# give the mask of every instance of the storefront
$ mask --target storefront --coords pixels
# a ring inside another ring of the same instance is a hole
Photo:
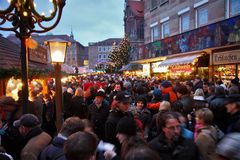
[[[135,63],[130,63],[126,65],[121,68],[120,71],[123,72],[124,75],[131,76],[143,76],[143,65]]]
[[[240,50],[238,47],[234,50],[233,50],[218,52],[214,51],[212,54],[213,73],[213,77],[215,81],[218,80],[229,81],[234,78],[236,77],[240,77]]]
[[[208,56],[209,58],[209,55],[206,55],[202,52],[196,52],[192,53],[184,54],[179,54],[175,56],[167,57],[167,59],[166,60],[161,62],[158,66],[161,67],[168,67],[168,70],[166,74],[167,79],[182,79],[180,80],[192,79],[197,75],[198,75],[205,78],[208,72],[208,67],[205,67],[204,66],[203,59],[200,63],[199,58],[201,58],[203,56]],[[206,59],[206,65],[208,66],[209,62],[209,59]]]
[[[156,62],[151,64],[152,75],[151,73],[151,75],[159,78],[160,79],[167,79],[167,74],[169,70],[168,71],[168,66],[161,66],[161,62],[162,64],[161,60],[160,62]]]

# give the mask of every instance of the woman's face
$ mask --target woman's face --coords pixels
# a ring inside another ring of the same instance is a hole
[[[200,117],[196,115],[195,120],[196,120],[196,124],[203,124],[203,121]]]

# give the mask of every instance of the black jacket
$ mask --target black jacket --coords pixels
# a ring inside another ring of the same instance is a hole
[[[157,152],[161,158],[161,160],[197,160],[201,159],[201,157],[197,148],[197,147],[193,141],[194,140],[186,139],[180,136],[178,140],[174,144],[170,145],[167,141],[167,139],[163,133],[162,133],[157,137],[155,138],[151,141],[149,143],[150,148],[151,148]]]
[[[97,135],[99,139],[105,140],[105,124],[107,120],[107,118],[109,114],[110,108],[108,103],[104,101],[103,101],[101,106],[99,109],[94,102],[88,107],[88,118],[92,123],[94,126],[94,131]]]
[[[81,119],[82,119],[86,118],[87,112],[87,108],[84,101],[83,97],[79,96],[73,96],[70,103],[70,107],[69,114],[72,116],[77,116]]]
[[[186,116],[192,112],[193,110],[193,106],[194,102],[193,98],[188,95],[185,95],[181,97],[182,98],[178,100],[173,103],[172,108],[175,111],[182,113]]]
[[[227,122],[229,118],[229,114],[227,112],[224,104],[225,100],[225,95],[216,95],[209,104],[209,107],[213,113],[214,117],[214,122],[222,131],[226,133],[227,123]]]
[[[130,116],[130,113],[124,113],[117,109],[114,109],[110,111],[109,115],[105,124],[105,135],[106,141],[115,145],[116,146],[116,150],[119,154],[120,152],[120,150],[121,146],[117,138],[116,137],[116,127],[120,119],[125,116]]]
[[[239,111],[235,113],[232,115],[231,116],[228,122],[228,124],[227,133],[236,132],[240,132],[240,109]]]

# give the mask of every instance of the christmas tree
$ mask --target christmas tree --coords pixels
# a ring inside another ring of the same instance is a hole
[[[118,69],[122,68],[122,66],[128,64],[129,60],[129,52],[130,44],[128,40],[126,34],[125,36],[120,43],[119,47],[117,47],[115,42],[113,43],[112,50],[110,52],[110,59],[111,61],[116,67]]]

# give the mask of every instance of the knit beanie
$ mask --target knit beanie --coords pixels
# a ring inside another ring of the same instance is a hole
[[[133,118],[128,117],[124,117],[122,118],[121,118],[117,125],[116,130],[117,133],[120,133],[125,134],[131,136],[132,136],[136,135],[137,129],[136,123],[135,122]]]
[[[170,81],[165,80],[165,82],[164,80],[161,84],[161,86],[165,88],[172,87],[172,85]]]
[[[156,98],[162,98],[162,94],[161,90],[157,88],[158,89],[154,89],[153,94],[155,97]]]

